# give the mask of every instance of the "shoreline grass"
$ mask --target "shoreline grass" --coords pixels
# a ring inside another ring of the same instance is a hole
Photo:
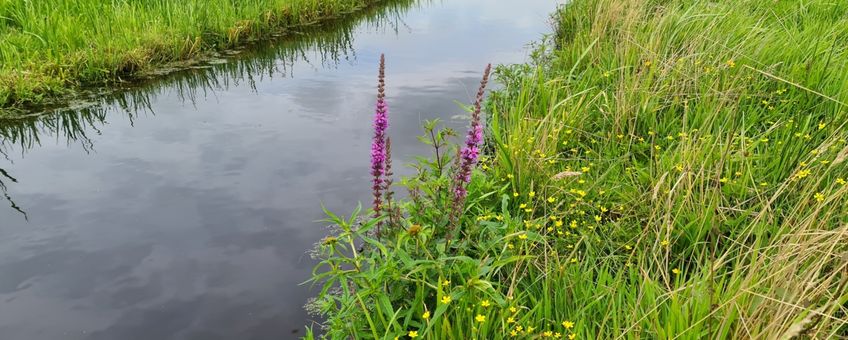
[[[379,217],[328,215],[340,231],[322,241],[315,253],[321,261],[312,280],[322,288],[311,308],[326,317],[326,338],[420,339],[737,339],[848,338],[848,50],[848,3],[814,0],[801,3],[791,1],[575,0],[555,13],[556,35],[539,45],[530,64],[498,67],[496,77],[505,87],[489,96],[484,156],[473,173],[458,229],[463,235],[448,242],[455,183],[447,136],[428,124],[422,140],[437,147],[434,157],[420,159],[417,175],[403,180],[410,198],[391,202]],[[384,223],[381,236],[371,233],[377,223]]]
[[[257,0],[235,1],[230,0],[146,1],[47,0],[42,1],[11,0],[0,3],[0,105],[0,111],[37,105],[48,99],[71,94],[85,86],[103,86],[132,79],[166,64],[203,58],[210,53],[238,47],[252,41],[287,33],[296,28],[316,24],[341,17],[389,0]]]

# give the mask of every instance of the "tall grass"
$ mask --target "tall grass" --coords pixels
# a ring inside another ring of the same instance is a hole
[[[68,92],[83,85],[100,85],[133,76],[170,62],[188,60],[204,56],[209,52],[239,46],[249,41],[282,33],[286,30],[335,18],[377,3],[382,0],[190,0],[186,1],[160,0],[145,1],[123,0],[102,1],[98,0],[7,0],[0,3],[0,107],[17,106],[42,102],[44,98]]]
[[[692,339],[731,339],[848,338],[848,127],[848,3],[823,0],[793,1],[576,0],[555,13],[556,35],[539,45],[530,64],[498,68],[496,75],[505,87],[489,97],[486,159],[474,172],[461,222],[462,242],[446,244],[448,200],[450,161],[441,156],[420,160],[418,175],[404,180],[411,198],[395,204],[403,210],[383,219],[398,221],[380,239],[370,234],[374,219],[330,217],[342,230],[322,243],[317,253],[322,260],[313,279],[324,287],[313,307],[328,317],[326,335],[331,338],[499,339],[503,338]],[[443,136],[429,123],[421,140],[444,149]]]

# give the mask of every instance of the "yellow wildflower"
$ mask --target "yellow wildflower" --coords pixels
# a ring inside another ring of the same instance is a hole
[[[551,337],[553,336],[553,332],[551,331],[546,331],[544,332],[543,333],[543,337]]]
[[[480,323],[481,323],[485,322],[486,318],[486,316],[479,314],[475,316],[475,320]]]
[[[491,304],[489,300],[484,300],[481,302],[481,306],[484,307],[489,307]]]
[[[514,307],[511,307],[509,308],[510,312],[515,313],[518,311],[516,307],[512,306]]]
[[[429,311],[425,311],[422,315],[422,319],[426,319],[425,320],[429,319],[431,314],[430,313]]]
[[[837,178],[836,180],[836,184],[843,185],[847,184],[846,183],[846,180],[843,178]]]
[[[530,198],[534,198],[535,196],[535,191],[531,191],[528,193],[528,197]]]
[[[407,335],[408,335],[409,338],[414,338],[418,337],[418,332],[416,331],[409,331]]]
[[[572,329],[574,327],[574,323],[571,321],[570,321],[567,320],[562,322],[562,326],[567,329]]]
[[[441,302],[444,304],[449,304],[452,300],[451,296],[447,295],[446,295],[442,297]]]
[[[681,270],[677,268],[675,268],[671,271],[676,275],[679,275],[681,272]]]
[[[819,192],[814,195],[815,200],[818,202],[823,202],[825,199],[825,197],[823,193]]]

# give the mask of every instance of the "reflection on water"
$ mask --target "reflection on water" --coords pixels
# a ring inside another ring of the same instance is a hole
[[[428,150],[416,141],[422,119],[440,118],[453,128],[462,128],[468,121],[452,118],[465,112],[453,102],[471,103],[485,63],[521,62],[526,54],[524,45],[548,31],[547,16],[557,4],[549,0],[449,0],[414,4],[408,2],[338,23],[331,29],[315,29],[266,47],[251,48],[188,70],[170,73],[159,80],[137,85],[39,117],[0,122],[0,243],[0,339],[9,340],[289,339],[303,334],[303,325],[312,322],[301,307],[314,292],[300,284],[308,278],[313,264],[304,253],[327,232],[314,222],[323,218],[322,205],[342,214],[369,197],[368,162],[378,57],[387,54],[387,94],[391,109],[393,152],[399,165]]]
[[[44,114],[21,118],[0,118],[0,153],[9,162],[9,153],[24,153],[40,145],[42,136],[62,140],[67,144],[77,144],[87,152],[93,151],[94,144],[87,134],[101,134],[100,129],[107,124],[107,116],[114,119],[115,111],[120,112],[131,123],[140,116],[154,116],[155,112],[151,102],[165,92],[172,92],[181,101],[192,104],[243,83],[255,92],[257,81],[271,81],[276,77],[294,77],[295,64],[307,64],[314,68],[333,69],[341,63],[355,61],[356,55],[353,44],[354,30],[358,28],[376,32],[397,32],[403,25],[402,16],[412,8],[425,6],[434,0],[400,0],[381,7],[373,7],[353,16],[337,20],[321,26],[303,29],[292,35],[288,35],[269,45],[254,46],[241,50],[227,52],[230,57],[214,59],[186,70],[162,70],[155,81],[143,82],[122,88],[116,88],[104,96],[102,88],[90,94],[90,98],[78,99],[69,107],[47,110]],[[26,216],[25,211],[11,198],[6,182],[15,183],[19,182],[0,166],[0,190],[13,209]]]

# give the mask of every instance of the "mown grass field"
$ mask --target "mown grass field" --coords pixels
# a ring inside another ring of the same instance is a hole
[[[411,192],[410,198],[393,203],[401,212],[388,212],[380,238],[370,233],[375,221],[357,224],[354,219],[331,218],[341,231],[325,240],[318,252],[323,261],[316,271],[315,282],[327,283],[313,307],[328,316],[327,337],[447,339],[561,338],[570,339],[831,339],[848,337],[848,74],[848,3],[828,0],[794,1],[575,0],[554,14],[556,34],[538,48],[529,64],[501,67],[496,74],[505,87],[489,97],[485,154],[473,177],[460,226],[463,236],[449,244],[444,237],[450,225],[450,160],[422,161],[419,175],[402,181]],[[452,155],[433,135],[424,137]]]
[[[159,0],[142,1],[134,0],[5,0],[0,3],[0,109],[40,103],[46,98],[71,93],[82,86],[101,85],[123,80],[171,62],[189,60],[202,57],[208,52],[240,46],[250,40],[264,38],[304,25],[309,25],[348,14],[381,1],[377,0]]]

